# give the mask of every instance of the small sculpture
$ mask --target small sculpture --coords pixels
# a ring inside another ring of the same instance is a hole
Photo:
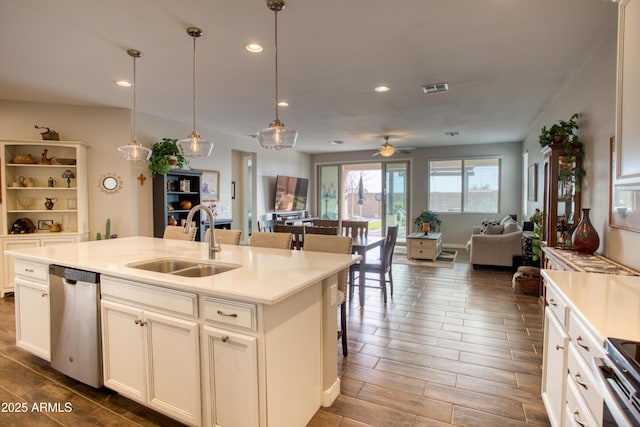
[[[38,125],[34,125],[36,129],[47,129],[43,132],[41,132],[42,139],[45,140],[53,140],[58,141],[59,139],[59,134],[54,130],[49,129],[51,128],[45,127],[39,127]]]
[[[41,163],[44,165],[51,165],[54,158],[54,157],[47,158],[48,149],[43,149],[42,155],[41,158]]]

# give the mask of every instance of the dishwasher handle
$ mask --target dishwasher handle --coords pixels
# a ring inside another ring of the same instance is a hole
[[[82,282],[92,284],[99,284],[99,273],[88,271],[76,269],[58,265],[49,265],[49,274],[63,278],[64,278],[65,282],[69,284],[74,285],[78,282]]]

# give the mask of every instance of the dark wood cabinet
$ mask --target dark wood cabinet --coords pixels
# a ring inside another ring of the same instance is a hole
[[[543,228],[542,241],[545,246],[571,248],[571,236],[574,228],[580,218],[580,177],[576,177],[571,174],[571,169],[580,168],[582,159],[566,155],[563,144],[555,143],[542,148],[542,153],[544,157],[544,189]]]
[[[186,219],[190,209],[201,202],[200,190],[202,173],[197,171],[181,170],[174,170],[164,175],[154,175],[153,180],[153,201],[154,237],[163,237],[165,227],[169,225],[181,225]],[[198,228],[195,239],[197,241],[203,241],[205,231],[202,225],[203,216],[201,210],[194,215],[193,220]]]

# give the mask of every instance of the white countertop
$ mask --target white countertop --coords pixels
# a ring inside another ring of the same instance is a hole
[[[4,253],[21,259],[60,265],[92,271],[107,275],[188,291],[264,304],[274,304],[362,259],[359,255],[349,255],[229,245],[222,245],[222,251],[217,253],[214,263],[241,265],[236,269],[208,277],[192,278],[125,267],[129,263],[163,257],[210,261],[207,254],[208,244],[203,243],[146,237],[128,237],[98,241],[82,242],[77,244],[41,247],[8,251]]]
[[[605,274],[552,270],[542,270],[542,275],[548,280],[552,282],[555,287],[565,298],[569,304],[570,310],[574,310],[587,320],[602,341],[609,337],[640,341],[640,277],[609,274]]]

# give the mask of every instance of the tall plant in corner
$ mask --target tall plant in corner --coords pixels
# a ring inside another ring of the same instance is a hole
[[[181,155],[177,145],[178,139],[162,138],[162,140],[153,144],[151,148],[151,154],[149,168],[152,176],[165,174],[170,171],[170,166],[169,162],[170,156],[175,156],[177,159],[177,168],[182,168],[185,163],[185,158]]]
[[[585,156],[583,145],[577,133],[579,127],[577,120],[582,117],[581,113],[574,113],[569,120],[560,120],[548,128],[544,125],[539,136],[539,142],[541,147],[545,147],[552,144],[562,144],[565,154],[572,161],[573,167],[569,168],[563,168],[560,172],[560,179],[564,179],[572,177],[574,182],[578,183],[580,178],[586,175],[586,171],[581,167],[577,166],[576,159],[581,159]],[[575,191],[580,191],[579,185]]]

